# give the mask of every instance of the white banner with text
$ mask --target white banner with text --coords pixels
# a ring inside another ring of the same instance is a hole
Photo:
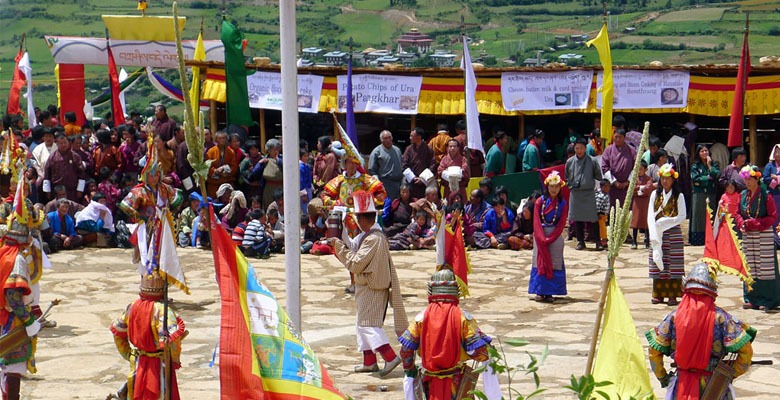
[[[627,109],[683,108],[688,104],[687,102],[690,75],[689,71],[671,70],[635,70],[620,69],[613,70],[614,92],[614,101],[613,106],[614,110]],[[597,87],[601,87],[603,75],[600,70],[597,79]],[[602,108],[602,95],[597,93],[597,107]]]
[[[366,74],[352,75],[352,92],[355,112],[368,112],[417,115],[420,91],[422,83],[422,76],[401,76]],[[338,112],[346,112],[347,76],[342,74],[338,79]]]
[[[587,108],[593,77],[593,70],[574,70],[562,72],[503,72],[501,76],[501,89],[503,105],[506,111],[526,111],[567,109],[576,110],[583,110]]]
[[[282,110],[282,102],[281,74],[277,72],[266,72],[258,71],[247,77],[247,81],[249,104],[251,108]],[[316,75],[298,75],[298,112],[317,113],[318,111],[324,77]]]

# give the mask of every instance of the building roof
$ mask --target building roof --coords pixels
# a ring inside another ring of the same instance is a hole
[[[332,51],[325,54],[324,53],[324,57],[343,57],[347,56],[347,53],[342,51]]]

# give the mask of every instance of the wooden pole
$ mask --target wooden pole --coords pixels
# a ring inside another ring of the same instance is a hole
[[[518,144],[524,140],[525,136],[525,116],[524,114],[520,114],[519,118],[518,137]]]
[[[260,141],[259,145],[261,154],[265,154],[265,150],[266,136],[265,115],[264,109],[259,109],[259,114],[260,136]]]
[[[744,118],[747,113],[748,108],[746,102],[746,93],[748,89],[748,75],[746,67],[750,65],[749,57],[744,59],[744,65],[742,59],[740,62],[740,68],[744,68],[745,73],[743,75],[743,89],[741,94],[742,96],[741,102],[743,107],[743,112],[741,120],[741,127],[740,134],[741,142],[744,146]],[[746,21],[744,30],[745,34],[744,40],[747,41],[749,36],[749,11],[746,11]],[[753,145],[751,140],[750,147],[754,146]],[[743,43],[743,47],[747,44]],[[753,154],[751,151],[751,157]]]
[[[416,115],[412,115],[411,118],[410,129],[413,130],[416,128]]]
[[[757,134],[757,118],[754,114],[748,117],[749,124],[749,144],[750,160],[754,163],[758,163],[759,160],[764,159],[759,157],[759,150]]]
[[[209,103],[210,103],[209,112],[210,130],[213,136],[215,134],[218,129],[217,114],[217,102],[214,100],[210,100]]]

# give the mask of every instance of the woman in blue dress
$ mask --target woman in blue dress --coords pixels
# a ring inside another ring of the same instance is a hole
[[[562,233],[566,226],[568,211],[568,203],[561,195],[561,188],[566,184],[555,170],[545,180],[545,193],[536,202],[534,220],[534,248],[532,258],[532,267],[529,286],[529,294],[536,294],[535,300],[548,303],[554,302],[553,295],[567,295],[566,279],[563,254],[564,244]]]

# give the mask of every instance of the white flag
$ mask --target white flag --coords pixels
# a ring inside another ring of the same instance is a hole
[[[476,94],[477,82],[471,61],[466,37],[463,35],[463,56],[461,64],[461,68],[465,70],[465,105],[467,128],[467,147],[471,149],[478,150],[484,154],[484,150],[482,142],[482,136],[479,123],[479,115],[476,100]]]
[[[28,52],[25,52],[18,65],[19,70],[25,75],[27,84],[27,92],[22,96],[27,99],[27,103],[28,125],[30,129],[34,128],[37,124],[34,105],[33,102],[32,79],[32,70]]]
[[[189,289],[176,250],[176,245],[172,229],[167,217],[161,216],[162,222],[162,226],[160,242],[159,259],[160,271],[167,275],[168,282],[173,284],[189,295]]]
[[[124,115],[127,115],[125,96],[125,91],[120,91],[119,97],[122,110]],[[128,78],[128,75],[124,68],[121,68],[120,72],[118,77],[120,84]]]

